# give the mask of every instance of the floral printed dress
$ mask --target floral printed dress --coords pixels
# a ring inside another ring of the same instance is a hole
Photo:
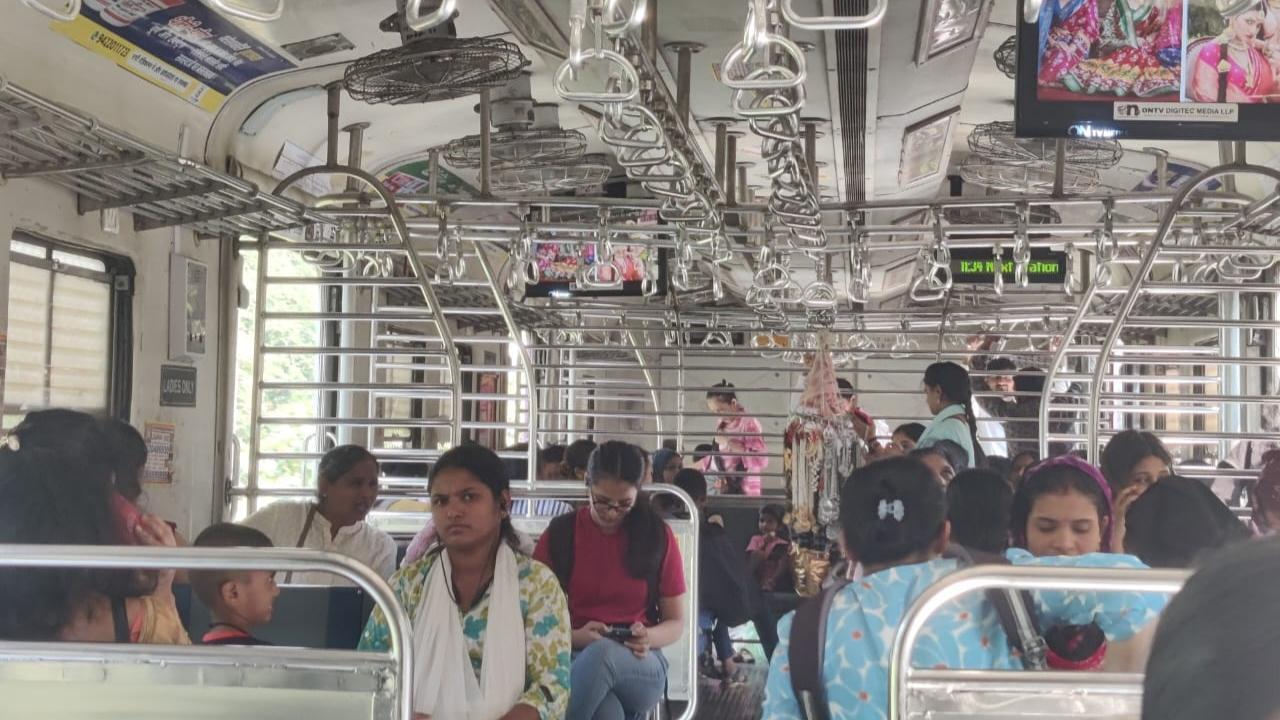
[[[931,585],[957,569],[956,560],[937,559],[922,563],[899,566],[869,575],[844,587],[834,598],[826,625],[824,674],[832,720],[868,720],[888,717],[889,657],[897,629],[909,605]],[[913,666],[934,669],[1021,669],[1021,663],[1015,659],[998,618],[981,593],[971,593],[956,600],[948,609],[933,615],[914,648]],[[1155,593],[1042,591],[1033,593],[1040,626],[1097,624],[1111,640],[1129,639],[1157,617],[1167,601],[1164,595]],[[803,717],[792,688],[789,672],[789,647],[793,614],[786,615],[778,625],[780,642],[771,661],[766,690],[764,717],[773,720],[799,720]],[[1006,554],[1013,565],[1145,568],[1139,560],[1128,555],[1096,554],[1074,557],[1035,557],[1023,549],[1013,549]]]
[[[1132,8],[1129,0],[1117,0],[1101,22],[1098,56],[1081,62],[1062,77],[1062,84],[1071,91],[1089,94],[1147,98],[1166,96],[1176,99],[1181,85],[1182,9],[1180,2],[1163,13],[1156,9],[1154,0],[1149,0],[1138,8]]]
[[[546,566],[521,553],[516,553],[521,610],[524,617],[526,657],[525,691],[518,702],[536,708],[542,720],[561,720],[568,708],[571,646],[568,606],[554,573]],[[426,581],[440,554],[433,552],[394,574],[389,583],[408,616],[413,619],[426,595]],[[459,614],[473,670],[479,678],[482,661],[490,598],[487,590],[469,612]],[[362,635],[359,646],[362,650],[388,650],[390,646],[389,628],[381,608],[375,608]]]

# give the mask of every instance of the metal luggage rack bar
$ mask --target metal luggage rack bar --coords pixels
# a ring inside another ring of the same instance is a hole
[[[78,213],[122,208],[132,214],[135,231],[182,225],[206,235],[239,235],[276,231],[329,221],[292,200],[262,192],[252,183],[215,171],[199,163],[165,151],[100,123],[95,119],[45,99],[0,77],[0,181],[18,178],[44,178],[76,193]]]

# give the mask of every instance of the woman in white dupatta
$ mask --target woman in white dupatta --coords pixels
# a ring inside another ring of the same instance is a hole
[[[509,481],[504,464],[492,451],[477,445],[463,445],[446,452],[433,467],[429,480],[433,520],[438,530],[438,542],[421,559],[399,570],[389,582],[413,623],[414,676],[412,682],[416,717],[434,720],[549,720],[563,717],[567,708],[570,665],[570,625],[566,600],[552,571],[519,551],[511,521]],[[361,649],[386,649],[389,645],[388,627],[381,610],[375,610],[361,640]]]

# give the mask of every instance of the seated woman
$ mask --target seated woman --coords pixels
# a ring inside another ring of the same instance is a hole
[[[1148,431],[1126,430],[1113,437],[1108,443],[1101,456],[1101,468],[1114,498],[1115,522],[1110,541],[1112,547],[1123,547],[1126,526],[1125,521],[1128,507],[1151,486],[1172,474],[1174,460],[1158,437]]]
[[[1076,456],[1061,456],[1046,461],[1032,469],[1015,493],[1011,512],[1010,533],[1014,546],[1052,563],[1109,552],[1114,548],[1113,515],[1110,487],[1096,468]],[[1143,650],[1141,642],[1117,646],[1101,623],[1055,623],[1046,634],[1049,668],[1064,670],[1095,670],[1099,669],[1140,670]]]
[[[32,413],[0,443],[0,543],[101,545],[136,544],[171,547],[176,544],[170,527],[157,517],[141,513],[122,499],[113,484],[111,465],[112,445],[100,419],[76,411],[52,410]],[[103,642],[154,644],[191,644],[179,620],[172,591],[173,571],[149,572],[79,568],[0,568],[0,640]]]
[[[599,445],[588,462],[589,506],[554,520],[540,538],[534,557],[552,567],[568,597],[573,633],[574,657],[571,678],[572,691],[567,717],[571,720],[599,718],[638,718],[652,711],[664,694],[668,663],[660,649],[675,643],[685,631],[684,596],[686,589],[682,560],[674,534],[639,491],[645,479],[643,456],[638,448],[617,440]]]
[[[963,449],[953,442],[945,440],[934,443],[931,447],[918,448],[909,453],[908,457],[921,461],[931,470],[939,482],[945,487],[951,482],[958,472],[965,470]]]
[[[1272,720],[1280,716],[1280,683],[1276,683],[1276,668],[1280,666],[1280,625],[1275,618],[1276,607],[1280,607],[1280,538],[1239,545],[1223,552],[1195,574],[1167,606],[1156,633],[1143,684],[1142,720],[1200,720],[1204,718],[1231,718],[1239,720]]]
[[[1149,566],[1159,568],[1189,568],[1213,552],[1223,547],[1250,538],[1250,531],[1210,489],[1199,481],[1172,475],[1155,485],[1129,505],[1126,519],[1125,552],[1136,556]]]
[[[845,485],[839,514],[843,552],[865,565],[863,580],[843,585],[832,599],[824,637],[803,643],[823,641],[826,659],[819,678],[826,690],[830,714],[834,720],[882,718],[887,715],[891,641],[908,607],[931,585],[959,568],[956,560],[941,557],[950,540],[945,493],[927,468],[911,458],[895,458],[873,463],[855,471]],[[918,667],[961,669],[1017,669],[1021,667],[991,605],[980,592],[957,599],[954,612],[936,613],[921,634],[911,661]],[[1097,622],[1111,637],[1127,638],[1154,620],[1164,601],[1161,596],[1135,593],[1039,592],[1030,594],[1042,624]],[[764,715],[772,720],[797,720],[803,716],[793,688],[792,670],[802,666],[790,653],[802,643],[793,635],[792,614],[779,623],[780,643],[769,668]],[[1010,550],[1006,556],[1014,565],[1070,565],[1104,567],[1143,567],[1134,557],[1111,555],[1095,555],[1073,558],[1038,559],[1021,550]]]
[[[345,555],[363,563],[386,579],[395,571],[396,545],[390,535],[367,524],[365,519],[379,496],[379,464],[366,448],[347,444],[327,451],[319,463],[317,497],[313,502],[279,502],[260,510],[243,521],[244,525],[255,528],[268,536],[276,547],[323,550]],[[283,584],[318,585],[348,585],[352,583],[336,575],[320,572],[300,572],[286,574]]]
[[[417,562],[398,571],[389,583],[413,624],[414,675],[412,679],[415,712],[437,720],[533,720],[563,717],[568,702],[570,641],[567,606],[552,571],[517,550],[508,510],[511,500],[506,467],[493,451],[470,443],[449,450],[433,465],[428,486],[440,542]],[[360,641],[361,649],[387,650],[391,640],[383,612],[376,608]]]
[[[661,448],[652,453],[652,482],[659,484],[673,484],[677,474],[683,469],[683,458],[679,453],[668,448]]]
[[[1061,77],[1061,84],[1073,92],[1117,97],[1166,98],[1176,100],[1181,84],[1182,19],[1183,9],[1181,0],[1116,0],[1101,21],[1098,43],[1093,56],[1080,62]]]
[[[917,442],[919,448],[928,448],[940,440],[952,440],[966,452],[966,467],[977,467],[981,451],[977,438],[977,428],[972,400],[972,389],[970,376],[963,367],[953,362],[940,362],[927,366],[924,378],[925,397],[930,411],[935,416]]]

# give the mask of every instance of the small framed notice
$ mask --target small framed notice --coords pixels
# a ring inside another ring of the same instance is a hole
[[[166,423],[146,422],[144,428],[143,436],[147,449],[147,455],[141,478],[143,483],[154,484],[171,484],[173,480],[173,466],[176,425]]]
[[[197,371],[195,367],[183,365],[172,365],[166,364],[161,366],[160,376],[161,380],[160,405],[164,407],[196,407],[197,401],[196,385]]]

